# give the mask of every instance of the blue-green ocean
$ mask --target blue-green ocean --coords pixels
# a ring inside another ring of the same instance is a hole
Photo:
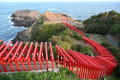
[[[0,3],[0,39],[2,39],[4,41],[8,41],[8,42],[12,40],[12,39],[16,37],[18,31],[19,32],[24,30],[24,27],[20,26],[22,27],[13,26],[13,23],[11,21],[11,17],[9,16],[13,15],[11,14],[17,10],[26,10],[24,9],[36,10],[43,14],[44,13],[47,11],[56,12],[54,13],[60,12],[68,15],[73,17],[74,18],[78,20],[84,20],[90,17],[90,16],[98,14],[102,12],[113,10],[120,12],[120,2],[35,2],[37,3],[28,2],[14,3],[16,2],[12,3]]]

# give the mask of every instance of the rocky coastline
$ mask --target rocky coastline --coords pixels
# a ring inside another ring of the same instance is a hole
[[[69,23],[77,27],[84,27],[82,23],[82,22],[76,20],[69,16],[65,14],[60,13],[56,13],[50,12],[48,11],[43,14],[40,13],[40,12],[33,10],[21,10],[14,12],[11,17],[12,17],[12,21],[14,22],[14,25],[19,27],[22,26],[29,28],[21,32],[18,32],[16,37],[12,40],[14,44],[16,41],[31,41],[31,33],[32,35],[31,31],[34,26],[35,23],[40,21],[42,19],[44,23],[42,24],[51,24],[62,23],[63,19],[67,19]]]

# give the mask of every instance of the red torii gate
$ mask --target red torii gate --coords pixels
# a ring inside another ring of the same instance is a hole
[[[41,71],[43,69],[42,64],[42,62],[43,60],[44,61],[44,57],[41,58],[41,56],[43,55],[43,47],[42,49],[43,45],[43,42],[41,42],[40,47],[38,58],[38,61],[40,64]],[[41,60],[42,58],[42,60],[41,62]]]
[[[71,71],[72,71],[80,77],[78,78],[85,79],[100,79],[105,76],[110,75],[114,69],[117,65],[119,63],[115,62],[117,61],[110,51],[109,51],[98,43],[84,36],[84,33],[80,30],[67,23],[67,21],[62,23],[67,26],[67,27],[76,32],[77,32],[83,36],[83,38],[84,42],[90,45],[95,50],[96,54],[96,56],[94,57],[86,55],[83,55],[82,53],[71,50],[68,50],[67,52],[62,48],[57,45],[56,44],[57,60],[54,60],[54,55],[52,47],[52,43],[50,41],[47,45],[47,42],[43,43],[43,42],[40,43],[40,47],[38,42],[35,42],[35,46],[33,46],[33,42],[26,42],[24,46],[23,42],[17,42],[13,45],[11,45],[12,43],[11,41],[6,47],[7,42],[2,43],[1,39],[0,41],[1,45],[0,43],[0,64],[2,64],[3,70],[1,68],[0,72],[6,71],[4,72],[13,71],[11,72],[18,71],[26,71],[37,70],[39,69],[38,62],[40,66],[41,71],[42,69],[43,71],[43,62],[46,61],[46,66],[47,72],[50,67],[49,65],[49,61],[50,61],[52,65],[52,69],[54,70],[54,66],[55,61],[57,64],[63,65],[66,69],[67,68]],[[48,52],[48,45],[49,45],[50,52]],[[7,67],[9,63],[10,67],[8,70]],[[16,65],[16,70],[14,66],[14,65]],[[50,57],[47,55],[50,54]],[[27,66],[25,66],[26,64],[27,61]],[[22,66],[22,69],[19,67]],[[32,68],[34,65],[34,69]],[[45,47],[45,49],[42,48]],[[46,46],[43,46],[44,45]]]
[[[96,62],[99,62],[100,62],[100,63],[103,67],[104,72],[105,74],[103,75],[110,75],[114,69],[118,64],[116,61],[117,61],[110,51],[109,51],[101,45],[98,43],[84,36],[84,33],[80,30],[67,23],[67,21],[62,23],[64,24],[69,28],[74,31],[82,35],[83,39],[85,42],[86,43],[90,45],[92,47],[94,48],[92,49],[95,49],[97,53],[96,54],[95,58],[91,58],[91,59],[95,59],[91,61],[94,62],[95,62],[95,60],[96,58]],[[89,58],[88,56],[87,58]],[[108,66],[109,64],[109,68]]]

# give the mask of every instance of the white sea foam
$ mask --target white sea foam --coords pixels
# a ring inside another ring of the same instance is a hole
[[[11,14],[6,17],[9,19],[9,23],[12,25],[14,25],[14,22],[10,20],[12,19]],[[17,28],[17,26],[11,26],[11,28]],[[19,28],[28,29],[22,26]]]
[[[11,18],[11,14],[6,17],[9,19],[9,23],[13,25],[15,23],[11,21],[12,17]]]
[[[10,19],[11,19],[11,15],[8,15],[7,18]]]
[[[15,23],[13,22],[10,20],[9,19],[9,23],[13,25]]]
[[[27,29],[29,29],[22,26],[16,27],[18,26],[11,26],[11,28],[18,28]]]
[[[12,25],[14,25],[14,22],[10,20],[12,19],[11,14],[6,17],[9,19],[9,23]],[[11,26],[11,28],[19,28],[16,26]],[[26,29],[28,29],[22,26],[19,26],[21,28]]]

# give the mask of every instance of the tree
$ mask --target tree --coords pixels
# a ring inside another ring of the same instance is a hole
[[[88,33],[93,33],[105,35],[108,33],[114,34],[113,35],[118,33],[119,31],[120,33],[120,28],[118,27],[120,27],[119,23],[120,25],[120,13],[119,13],[115,11],[108,11],[110,12],[101,13],[97,15],[93,16],[90,16],[92,17],[84,21],[83,22],[85,26],[84,31]]]

